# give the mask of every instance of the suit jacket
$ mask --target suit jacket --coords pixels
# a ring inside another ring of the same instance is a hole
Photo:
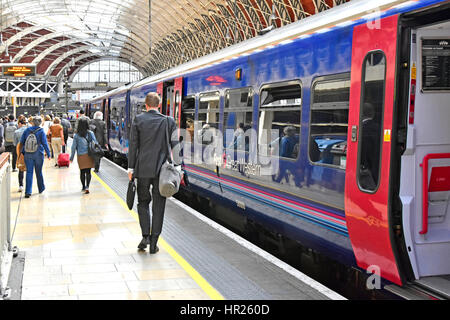
[[[162,166],[169,157],[166,136],[166,130],[167,122],[169,125],[169,138],[173,149],[179,141],[171,139],[173,133],[176,129],[176,125],[175,120],[171,117],[167,117],[155,110],[151,110],[138,115],[132,123],[129,145],[128,162],[128,167],[134,170],[134,176],[137,178],[158,178]]]

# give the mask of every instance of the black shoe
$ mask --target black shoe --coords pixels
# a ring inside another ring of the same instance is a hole
[[[151,254],[155,254],[159,251],[159,247],[155,245],[156,246],[152,249],[151,247],[149,253]]]
[[[158,245],[157,247],[158,236],[150,236],[150,251],[149,249],[150,254],[154,254],[158,252],[159,250]]]
[[[138,249],[143,250],[145,250],[150,243],[150,236],[144,236],[138,246]]]
[[[32,196],[30,194],[26,194],[25,197],[26,198],[30,198]]]

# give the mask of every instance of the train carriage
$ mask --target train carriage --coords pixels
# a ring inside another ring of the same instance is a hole
[[[201,144],[200,153],[192,148],[189,160],[185,159],[184,170],[189,184],[184,188],[238,211],[245,221],[254,221],[277,233],[295,240],[346,264],[377,272],[387,281],[403,286],[412,281],[424,284],[433,278],[450,274],[450,135],[448,102],[450,97],[450,1],[383,1],[379,3],[355,1],[279,29],[111,92],[100,98],[109,128],[109,144],[118,156],[127,157],[130,122],[142,111],[146,93],[156,90],[161,96],[160,112],[175,118],[179,127],[185,129],[184,142],[197,141]],[[203,158],[211,143],[222,135],[232,139],[222,139],[222,153],[213,155],[214,161],[198,163],[192,160]],[[277,170],[267,175],[262,159],[276,159]],[[448,296],[450,288],[440,288],[440,293]]]

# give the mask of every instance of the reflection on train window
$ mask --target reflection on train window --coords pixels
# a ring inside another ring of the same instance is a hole
[[[223,124],[224,147],[229,148],[249,151],[249,131],[246,136],[245,133],[252,128],[253,106],[253,88],[241,88],[243,89],[228,90],[225,95],[225,100]]]
[[[338,80],[321,80],[315,83],[312,91],[313,101],[311,107],[310,136],[309,147],[309,155],[311,162],[318,164],[325,164],[339,167],[345,169],[346,165],[347,145],[348,120],[350,85],[350,79],[340,79]]]
[[[383,126],[384,92],[385,88],[386,58],[383,52],[378,51],[369,53],[363,63],[362,86],[362,94],[360,110],[359,156],[358,179],[359,185],[362,190],[372,192],[376,190],[379,184],[380,169],[381,163],[381,153]]]
[[[183,98],[182,103],[182,110],[180,127],[183,129],[186,129],[190,136],[190,141],[193,142],[194,134],[194,130],[195,108],[195,97],[191,96],[188,96]]]
[[[269,85],[263,87],[260,96],[259,129],[258,137],[259,141],[259,154],[265,156],[278,156],[289,159],[297,159],[299,155],[300,145],[301,117],[301,110],[302,100],[300,83],[296,81]]]
[[[196,134],[199,143],[206,145],[210,144],[214,141],[214,137],[216,136],[219,129],[219,110],[220,96],[219,92],[214,92],[212,93],[208,93],[200,94],[199,99],[199,103],[198,120],[197,127],[200,128]]]

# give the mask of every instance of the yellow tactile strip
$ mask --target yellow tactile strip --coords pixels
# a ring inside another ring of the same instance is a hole
[[[33,188],[34,193],[30,199],[22,199],[13,244],[26,253],[26,257],[22,293],[22,299],[48,299],[52,300],[67,299],[114,300],[137,299],[178,299],[183,300],[218,299],[222,298],[218,293],[214,296],[214,289],[208,288],[208,284],[164,240],[160,241],[160,252],[155,255],[137,251],[137,245],[141,239],[140,228],[134,216],[104,187],[98,177],[93,177],[90,188],[91,194],[87,195],[82,194],[78,167],[75,163],[68,169],[54,167],[54,162],[46,160],[44,167],[44,177],[47,190],[38,196],[36,182]],[[17,182],[17,173],[13,173],[11,189],[12,197],[11,210],[13,227],[20,198]]]

